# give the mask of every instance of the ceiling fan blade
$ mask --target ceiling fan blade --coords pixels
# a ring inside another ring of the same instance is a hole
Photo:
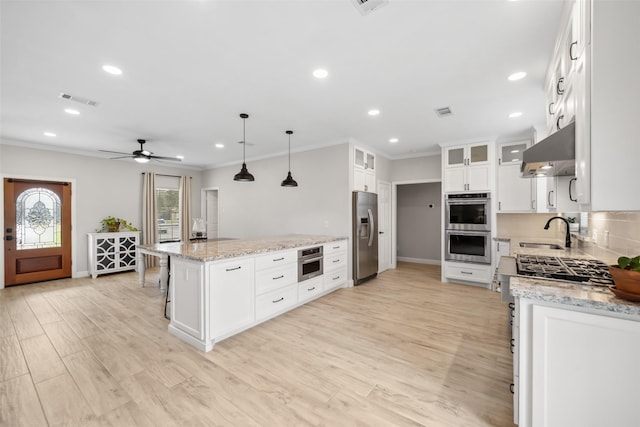
[[[114,159],[118,159],[131,158],[133,157],[130,155],[126,155],[122,156],[108,158],[112,160]]]
[[[118,152],[114,151],[104,150],[98,150],[98,151],[107,153],[118,154],[124,155],[131,156],[131,153]]]
[[[180,162],[183,160],[178,158],[173,157],[169,157],[161,156],[150,155],[149,157],[153,159],[161,160],[172,161]]]

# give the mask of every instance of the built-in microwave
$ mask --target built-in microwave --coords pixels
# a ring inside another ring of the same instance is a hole
[[[487,231],[445,230],[445,260],[454,261],[472,262],[476,263],[491,264],[491,233]]]
[[[491,201],[489,193],[467,193],[463,194],[448,194],[446,198],[445,211],[445,230],[451,230],[490,231],[491,227],[490,221],[491,215]]]
[[[323,274],[323,246],[314,247],[305,249],[300,249],[298,252],[298,281],[300,282]]]

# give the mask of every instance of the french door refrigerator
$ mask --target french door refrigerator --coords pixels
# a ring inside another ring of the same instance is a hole
[[[353,214],[352,218],[353,252],[353,274],[354,284],[358,285],[376,276],[378,269],[378,224],[377,201],[377,194],[368,192],[354,191],[352,202]]]

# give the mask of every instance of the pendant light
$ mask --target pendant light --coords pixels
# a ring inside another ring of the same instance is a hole
[[[246,148],[245,127],[245,122],[249,115],[244,113],[240,114],[240,116],[243,120],[243,142],[242,140],[243,148],[243,162],[242,167],[240,172],[234,176],[234,181],[251,182],[255,180],[254,177],[247,169],[245,161]]]
[[[292,177],[290,169],[291,169],[290,163],[291,157],[291,136],[294,132],[288,129],[285,133],[289,136],[289,169],[288,174],[285,180],[282,181],[281,186],[286,187],[297,187],[298,183]]]

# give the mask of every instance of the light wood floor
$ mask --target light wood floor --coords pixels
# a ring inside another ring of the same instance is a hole
[[[401,263],[397,270],[391,270],[359,287],[341,290],[217,344],[211,353],[201,353],[166,333],[168,321],[163,318],[164,297],[153,285],[153,270],[144,289],[138,285],[136,273],[123,273],[91,279],[71,279],[0,289],[0,426],[80,425],[85,426],[257,426],[352,425],[375,426],[402,425],[449,426],[512,426],[511,363],[506,305],[500,302],[499,295],[485,289],[439,282],[440,267]]]

